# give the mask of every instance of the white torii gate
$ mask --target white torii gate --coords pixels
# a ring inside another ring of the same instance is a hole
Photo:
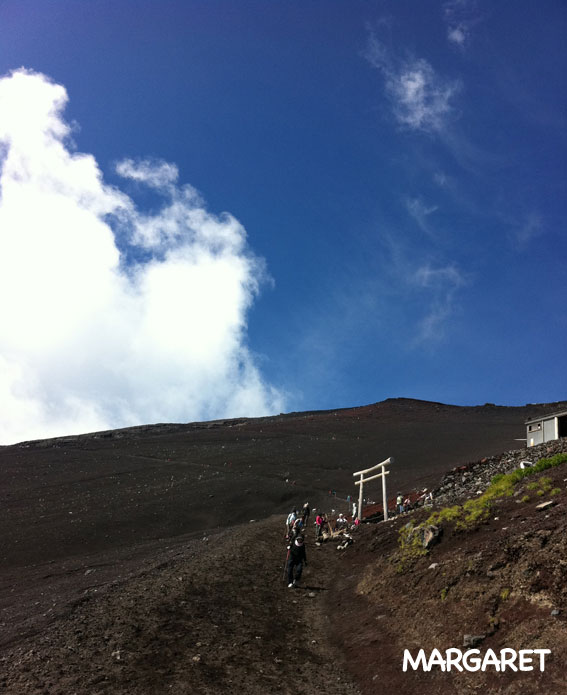
[[[382,477],[382,483],[383,507],[385,522],[388,518],[386,486],[386,476],[390,473],[384,467],[388,464],[393,464],[394,460],[393,457],[389,457],[388,459],[368,469],[354,473],[353,476],[360,476],[360,480],[355,481],[355,485],[360,485],[359,493],[358,514],[358,518],[362,521],[363,484],[377,478]],[[364,475],[373,472],[380,468],[382,468],[381,472],[364,479]]]

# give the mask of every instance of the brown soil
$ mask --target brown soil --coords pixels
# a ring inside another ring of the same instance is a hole
[[[359,692],[339,665],[329,658],[328,630],[322,618],[321,604],[324,595],[331,587],[330,548],[308,548],[308,565],[299,589],[288,589],[283,577],[286,549],[283,543],[281,518],[273,518],[199,539],[180,539],[167,549],[153,549],[153,561],[140,564],[137,553],[121,564],[122,577],[106,585],[101,576],[98,586],[93,583],[99,567],[82,568],[74,574],[90,584],[78,599],[65,603],[68,592],[47,591],[38,573],[35,590],[28,590],[25,599],[28,604],[49,605],[58,618],[28,623],[26,637],[14,635],[3,651],[4,677],[0,679],[6,693],[149,693],[307,693],[339,695]],[[55,596],[63,603],[51,605]],[[4,612],[8,621],[17,617]]]
[[[548,597],[548,583],[559,586],[563,577],[559,556],[540,570],[536,561],[535,592],[521,593],[520,584],[505,576],[512,590],[505,604],[493,606],[500,584],[486,577],[485,562],[496,564],[487,548],[505,552],[493,540],[499,530],[459,538],[448,533],[427,562],[439,561],[441,570],[417,569],[407,575],[397,576],[388,561],[375,562],[395,546],[396,522],[362,528],[355,545],[340,553],[330,544],[315,548],[311,528],[308,534],[308,565],[301,590],[288,590],[283,580],[284,557],[283,521],[290,508],[307,501],[322,510],[346,510],[346,494],[354,494],[352,473],[392,455],[396,460],[388,487],[405,489],[434,484],[446,469],[518,446],[525,418],[565,407],[565,403],[521,408],[461,408],[400,399],[357,409],[201,424],[153,426],[0,448],[0,561],[0,691],[12,694],[61,693],[301,693],[413,692],[412,677],[430,692],[464,692],[443,674],[401,674],[401,645],[414,647],[425,634],[451,646],[460,646],[462,633],[478,631],[489,607],[501,628],[486,640],[496,644],[504,624],[512,624],[510,613],[523,616],[520,625],[532,625],[532,610],[540,622],[524,636],[528,647],[565,632],[563,620],[549,617],[549,605],[529,599],[532,594]],[[480,553],[478,575],[460,570]],[[526,571],[537,548],[526,541]],[[555,548],[559,525],[540,552]],[[550,666],[547,693],[559,692]],[[480,588],[460,594],[472,575]],[[550,599],[560,606],[565,597],[554,588]],[[436,598],[447,583],[451,587],[442,605]],[[459,601],[479,607],[468,613],[459,608]],[[545,521],[562,519],[558,505]],[[479,551],[469,546],[471,537],[480,539]],[[416,621],[416,604],[428,610]],[[367,493],[379,496],[379,483]]]
[[[472,530],[456,531],[452,524],[445,524],[440,542],[412,565],[400,572],[399,529],[411,520],[418,521],[430,513],[422,511],[374,526],[363,525],[356,545],[341,560],[350,571],[337,567],[338,590],[345,600],[336,621],[335,642],[345,653],[350,670],[356,676],[363,695],[392,692],[401,688],[406,694],[483,692],[505,694],[564,693],[567,663],[567,492],[567,463],[544,473],[561,492],[553,497],[556,506],[538,512],[536,505],[551,498],[528,491],[527,484],[518,487],[516,496],[500,500],[493,509],[489,519]],[[408,648],[414,657],[422,647],[428,656],[432,649],[464,648],[464,635],[485,636],[478,647],[483,653],[490,648],[497,652],[506,647],[516,649],[551,649],[546,659],[544,673],[534,672],[442,672],[438,667],[426,674],[423,670],[402,672],[403,652]],[[527,493],[531,498],[528,503],[522,499]]]

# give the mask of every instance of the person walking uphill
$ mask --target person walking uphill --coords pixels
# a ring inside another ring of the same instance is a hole
[[[294,588],[301,577],[303,566],[307,564],[306,550],[305,548],[303,536],[298,536],[289,548],[288,567],[288,588]]]
[[[297,509],[294,509],[288,516],[286,520],[286,538],[288,538],[290,534],[290,532],[293,527],[295,521],[296,521],[298,513]]]
[[[288,536],[289,541],[291,546],[294,540],[299,536],[303,536],[303,525],[302,520],[299,518],[295,520]]]
[[[319,541],[322,534],[322,529],[324,522],[324,515],[320,514],[317,514],[315,523],[316,525],[316,540]]]

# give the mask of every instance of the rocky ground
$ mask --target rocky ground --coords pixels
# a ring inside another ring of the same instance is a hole
[[[478,461],[454,468],[443,476],[441,481],[434,491],[435,500],[437,505],[450,505],[463,498],[473,497],[487,488],[493,476],[500,473],[507,474],[518,468],[533,465],[541,458],[567,452],[567,437],[554,442],[505,452],[496,456],[486,457]]]
[[[191,425],[164,425],[0,448],[0,535],[0,691],[11,694],[48,693],[307,693],[470,692],[480,688],[495,693],[563,692],[565,641],[565,470],[553,469],[554,482],[563,490],[549,512],[535,512],[535,503],[506,499],[488,523],[467,535],[447,529],[439,543],[407,573],[396,572],[397,531],[407,518],[362,526],[353,545],[341,552],[331,544],[315,547],[312,527],[307,534],[309,564],[300,590],[288,590],[284,582],[283,518],[291,506],[307,500],[319,508],[343,510],[345,493],[352,490],[352,472],[393,454],[397,464],[397,484],[406,489],[438,482],[443,471],[488,457],[443,479],[445,500],[466,492],[470,470],[479,482],[496,460],[517,459],[509,452],[514,438],[523,436],[523,419],[565,404],[508,409],[489,406],[462,409],[401,399],[360,409]],[[468,673],[457,681],[443,673],[401,673],[402,648],[461,646],[465,634],[482,636],[482,646],[547,646],[555,652],[545,675],[497,680]]]
[[[406,693],[471,693],[480,691],[505,695],[565,692],[567,662],[567,463],[521,482],[512,497],[497,500],[488,519],[469,530],[456,530],[452,523],[443,524],[440,542],[402,571],[400,567],[399,532],[410,521],[416,523],[429,515],[430,510],[420,510],[374,526],[364,525],[348,557],[350,573],[338,572],[336,591],[344,598],[338,610],[344,617],[344,604],[350,606],[347,621],[339,620],[341,628],[334,642],[343,652],[362,693],[387,693],[401,689]],[[434,647],[442,651],[452,647],[466,649],[467,645],[481,649],[550,649],[545,672],[506,673],[444,673],[438,668],[428,673],[401,670],[403,649],[410,649],[414,657],[421,647],[429,654]],[[499,467],[493,459],[490,464],[497,472],[510,470],[510,458],[534,456],[533,451],[521,450],[502,455]],[[452,478],[453,498],[446,479],[445,501],[450,504],[463,500],[467,479],[459,486]],[[550,446],[539,447],[540,455],[552,455],[567,448],[567,439]],[[542,495],[527,486],[543,477],[549,478],[548,492]],[[551,501],[553,505],[540,511],[537,506]]]
[[[66,605],[48,625],[29,625],[25,639],[15,635],[3,648],[1,685],[7,694],[47,693],[52,694],[88,693],[136,695],[155,693],[211,694],[234,693],[313,693],[317,695],[354,695],[359,692],[335,655],[329,639],[330,625],[323,606],[324,595],[332,589],[334,573],[334,548],[308,545],[308,566],[299,589],[288,589],[282,573],[287,550],[282,538],[282,520],[278,517],[228,530],[206,539],[181,540],[141,568],[133,559],[123,570],[128,575],[112,584],[86,588],[81,598]]]

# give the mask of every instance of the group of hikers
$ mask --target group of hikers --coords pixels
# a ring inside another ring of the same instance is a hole
[[[305,532],[312,511],[307,501],[300,510],[296,508],[287,516],[285,538],[288,544],[287,548],[288,552],[284,572],[284,578],[287,574],[288,589],[296,587],[302,575],[303,567],[307,565],[307,559],[305,545]],[[359,525],[359,521],[356,504],[353,504],[353,520],[351,523],[342,512],[331,522],[325,513],[317,513],[315,520],[316,538],[316,545],[320,545],[326,539],[342,532],[346,532]],[[433,493],[425,489],[419,494],[413,493],[405,496],[398,492],[395,503],[395,513],[403,514],[419,506],[433,503]],[[344,548],[353,540],[349,534],[345,534],[343,543],[339,544],[338,549]],[[350,495],[347,500],[350,504]]]
[[[412,501],[408,494],[405,498],[399,491],[396,498],[396,514],[403,514],[419,507],[433,502],[433,493],[425,489]]]
[[[307,563],[304,534],[311,514],[310,505],[307,501],[300,510],[294,508],[286,520],[286,533],[285,538],[288,543],[288,552],[285,571],[287,571],[288,588],[295,588],[301,577],[303,568]],[[337,517],[332,528],[326,514],[318,513],[315,519],[316,537],[316,545],[320,545],[323,540],[334,531],[347,530],[349,525],[348,519],[341,512]],[[353,523],[358,526],[358,519]]]

